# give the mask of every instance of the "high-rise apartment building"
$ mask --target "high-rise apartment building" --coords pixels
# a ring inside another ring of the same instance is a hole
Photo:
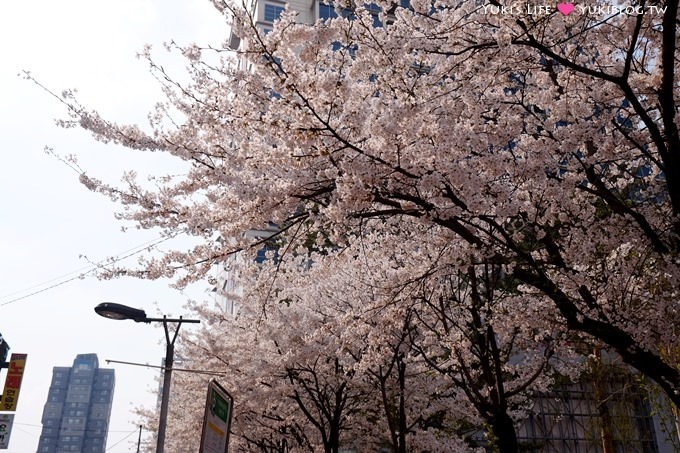
[[[41,434],[37,453],[64,453],[69,452],[92,453],[105,453],[115,380],[114,369],[100,369],[96,354],[78,354],[75,359],[72,367],[54,367],[52,379],[42,418],[43,428]]]
[[[238,308],[238,302],[243,294],[243,289],[241,285],[239,271],[244,259],[241,254],[234,254],[229,256],[219,268],[216,278],[219,283],[214,289],[216,303],[223,308],[227,314],[234,316]],[[267,227],[260,229],[249,229],[242,235],[254,243],[268,239],[275,235],[279,231],[279,227],[275,223],[270,223]],[[267,252],[274,250],[265,242],[259,247],[255,261],[261,263],[265,261]]]

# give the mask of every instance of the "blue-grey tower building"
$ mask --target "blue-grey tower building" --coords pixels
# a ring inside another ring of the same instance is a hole
[[[100,369],[96,354],[78,354],[75,359],[72,367],[54,367],[52,379],[42,418],[43,427],[40,438],[37,453],[64,453],[69,452],[92,453],[105,453],[115,382],[114,369]]]

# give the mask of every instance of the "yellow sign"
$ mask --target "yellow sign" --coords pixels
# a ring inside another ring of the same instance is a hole
[[[16,411],[20,388],[22,380],[27,354],[15,354],[11,354],[8,371],[0,404],[0,410],[13,412]]]

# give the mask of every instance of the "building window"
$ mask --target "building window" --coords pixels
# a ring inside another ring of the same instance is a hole
[[[338,6],[338,2],[334,2],[333,0],[328,0],[328,3],[322,2],[319,3],[319,19],[326,20],[335,18],[339,17],[336,8]],[[354,8],[351,4],[347,3],[348,6],[343,6],[339,8],[340,16],[346,19],[353,20],[355,19]]]
[[[319,19],[324,20],[332,19],[338,17],[336,9],[337,3],[333,4],[332,0],[328,0],[329,3],[320,2],[318,6],[319,8]],[[378,28],[384,26],[380,20],[379,15],[381,12],[381,8],[374,3],[364,3],[363,6],[372,16],[373,22],[373,27]],[[353,21],[356,18],[353,7],[349,6],[344,6],[339,9],[342,17]],[[408,3],[408,1],[402,0],[401,3]],[[352,5],[348,3],[347,5]]]
[[[281,14],[285,8],[282,6],[271,4],[265,3],[264,8],[264,21],[272,23],[276,20],[278,20]]]
[[[337,17],[337,14],[334,7],[330,5],[324,3],[320,3],[319,6],[319,18],[323,20],[331,19]]]

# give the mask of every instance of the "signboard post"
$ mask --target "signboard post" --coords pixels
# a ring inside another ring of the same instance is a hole
[[[226,453],[228,450],[229,433],[231,422],[233,403],[233,399],[225,389],[213,379],[209,382],[206,403],[200,448],[199,453]]]
[[[13,353],[11,356],[7,374],[2,395],[2,399],[0,403],[0,411],[8,411],[12,412],[16,411],[21,383],[22,381],[27,354],[19,354]]]
[[[14,418],[14,414],[0,414],[0,449],[8,449],[11,430]]]

